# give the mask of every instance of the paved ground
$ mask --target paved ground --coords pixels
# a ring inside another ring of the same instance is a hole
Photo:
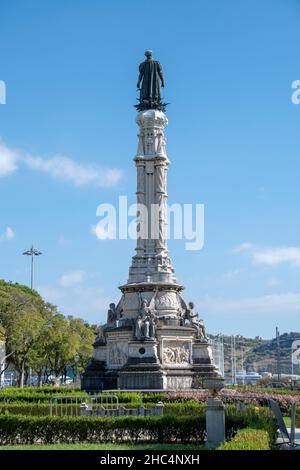
[[[296,446],[294,447],[292,447],[287,444],[282,444],[282,441],[283,443],[281,436],[277,441],[277,443],[280,444],[280,448],[283,450],[300,450],[300,428],[296,428],[295,433],[295,442]],[[288,432],[290,433],[290,428],[288,428]]]

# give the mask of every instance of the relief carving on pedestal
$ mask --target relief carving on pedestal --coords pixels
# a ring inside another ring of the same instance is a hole
[[[191,388],[192,380],[190,377],[168,377],[167,380],[167,385],[169,389],[181,390],[182,389],[187,389]]]
[[[171,309],[178,309],[179,305],[176,293],[174,292],[166,292],[158,296],[157,303],[156,302],[157,308],[164,309],[162,308]]]
[[[127,354],[124,349],[127,349],[127,344],[122,345],[112,344],[110,345],[109,354],[109,364],[112,365],[122,365],[126,363],[127,359]]]
[[[181,365],[190,363],[190,345],[187,341],[186,343],[181,342],[177,342],[173,342],[166,343],[163,348],[162,359],[163,359],[163,363],[168,364],[177,364]]]

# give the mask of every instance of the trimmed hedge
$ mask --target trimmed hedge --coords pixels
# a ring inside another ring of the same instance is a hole
[[[22,389],[13,387],[0,390],[0,403],[9,403],[16,402],[20,403],[24,402],[29,403],[48,403],[51,397],[58,396],[87,396],[87,393],[78,389],[58,387],[44,387],[40,388],[36,387],[30,387]],[[139,392],[126,392],[119,391],[111,393],[105,392],[101,393],[101,395],[114,395],[118,398],[119,402],[125,404],[129,403],[142,404],[143,400],[143,394]],[[164,398],[164,394],[160,394],[154,393],[152,397],[151,394],[145,394],[145,401],[151,403],[151,402],[156,403]]]
[[[46,416],[50,415],[50,407],[49,403],[8,402],[10,403],[0,403],[0,415],[5,415],[16,414],[34,416]],[[194,416],[206,413],[205,412],[205,404],[192,401],[178,402],[164,402],[164,415],[173,416]],[[235,405],[225,405],[226,417],[239,416],[254,417],[265,418],[270,416],[270,410],[265,407],[256,407],[252,405],[248,405],[242,413],[237,413]],[[67,404],[59,405],[57,407],[58,415],[72,415],[76,415],[76,405]],[[119,406],[123,406],[126,408],[135,408],[141,405],[138,403],[135,402],[131,403],[119,403]],[[143,405],[147,408],[151,408],[155,407],[155,403],[147,403]],[[113,405],[106,404],[105,407],[109,408]],[[55,406],[53,406],[54,413],[55,415]]]
[[[205,414],[201,413],[197,416],[170,416],[166,415],[161,417],[132,417],[105,418],[93,417],[55,417],[45,416],[41,417],[14,415],[0,415],[0,445],[15,444],[93,442],[97,443],[108,442],[136,442],[140,441],[166,443],[176,442],[185,443],[203,443],[205,439]],[[228,415],[226,419],[226,439],[232,438],[240,429],[248,427],[265,430],[268,434],[271,442],[275,442],[277,427],[274,419],[266,416]]]
[[[0,404],[0,415],[11,415],[38,416],[50,416],[50,403],[39,403],[13,402],[9,403]],[[57,416],[64,416],[68,415],[76,416],[76,405],[66,404],[65,403],[61,405],[59,403],[57,406]],[[119,404],[119,406],[123,406],[126,408],[137,408],[141,405],[134,403],[128,404]],[[174,412],[167,412],[166,414],[177,414],[178,404]],[[105,404],[105,408],[111,408],[115,405]],[[148,404],[146,408],[152,408],[156,406],[153,404]],[[56,409],[54,404],[53,407],[53,415],[56,415]],[[79,405],[77,411],[79,414]]]
[[[22,403],[15,402],[10,403],[0,403],[0,415],[14,415],[37,416],[45,416],[50,415],[50,408],[49,403],[32,403],[20,402]]]
[[[266,430],[248,429],[243,429],[238,431],[231,441],[226,442],[217,448],[216,450],[271,450],[275,442],[271,442],[270,435]]]
[[[205,419],[201,417],[172,417],[168,416],[160,417],[135,417],[103,418],[85,417],[75,418],[65,417],[61,418],[55,417],[0,416],[0,445],[15,444],[28,444],[41,443],[45,444],[85,442],[96,443],[130,442],[134,443],[140,441],[167,443],[176,442],[185,443],[192,442],[203,443],[205,438]]]
[[[55,387],[31,388],[28,387],[23,389],[17,388],[8,388],[0,391],[0,405],[3,403],[9,403],[16,402],[20,403],[24,402],[29,403],[49,403],[50,398],[53,396],[70,396],[74,395],[85,396],[86,392],[82,392],[77,389],[68,389],[60,387],[56,388]]]

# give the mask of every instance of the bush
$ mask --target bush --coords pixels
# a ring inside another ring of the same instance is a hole
[[[270,439],[269,433],[265,430],[252,429],[248,428],[249,429],[243,429],[238,431],[231,441],[226,442],[217,448],[217,450],[271,450],[273,444]]]
[[[190,400],[191,401],[181,402],[164,402],[164,413],[165,415],[186,416],[194,416],[205,413],[205,404],[203,403],[197,403],[196,401]]]
[[[0,415],[8,415],[12,414],[14,415],[45,416],[50,414],[50,407],[48,403],[32,403],[20,402],[22,403],[15,402],[10,403],[3,403],[5,404],[0,403]]]
[[[31,402],[10,402],[8,403],[0,403],[0,415],[16,414],[34,416],[45,416],[50,415],[50,406],[48,402],[37,403]],[[164,415],[171,416],[190,416],[205,415],[205,404],[190,400],[191,401],[179,402],[164,402]],[[269,418],[271,414],[269,409],[265,407],[259,407],[248,404],[242,412],[238,412],[235,405],[226,405],[225,408],[226,416],[226,420],[239,419],[243,415],[245,419],[254,418]],[[76,405],[66,404],[65,403],[57,406],[57,415],[76,415]],[[140,406],[140,402],[126,403],[119,403],[119,406],[123,406],[126,408],[136,408]],[[155,403],[147,403],[143,405],[147,408],[151,408],[155,407]],[[116,405],[104,404],[107,409]],[[55,405],[53,405],[53,415],[56,411]]]
[[[295,423],[297,428],[299,428],[300,426],[300,406],[298,405],[296,409],[296,423]]]
[[[114,395],[118,398],[119,402],[119,403],[126,404],[131,404],[142,405],[143,401],[143,396],[142,392],[131,392],[121,391],[118,391],[114,392],[104,392],[100,394],[103,395]]]
[[[226,439],[233,439],[237,432],[242,429],[247,428],[252,428],[258,430],[265,430],[268,434],[270,443],[275,444],[277,436],[277,424],[276,419],[269,415],[265,414],[258,415],[244,414],[240,414],[236,415],[227,415],[225,420],[226,424]]]
[[[39,388],[37,387],[30,387],[22,389],[13,387],[0,390],[0,403],[13,402],[28,402],[26,403],[34,402],[36,403],[49,402],[50,397],[55,396],[86,395],[86,393],[74,388],[69,389],[62,387],[52,387],[48,386]]]
[[[165,443],[176,442],[186,443],[191,442],[203,443],[205,439],[205,416],[204,411],[194,416],[175,416],[167,414],[161,417],[148,416],[144,417],[125,416],[116,418],[82,417],[64,417],[8,415],[0,415],[0,444],[27,444],[38,442],[42,443],[79,442],[134,442],[141,441]],[[269,416],[261,414],[236,414],[228,413],[226,417],[226,439],[232,438],[240,429],[248,427],[267,431],[271,443],[275,441],[277,428],[275,420]]]
[[[172,417],[168,416],[160,417],[135,417],[103,418],[85,417],[75,418],[65,417],[61,418],[55,417],[0,416],[0,444],[32,444],[36,442],[46,444],[63,442],[67,443],[80,442],[92,442],[96,443],[115,442],[130,442],[145,441],[165,443],[169,442],[196,442],[203,443],[205,436],[205,420],[201,417]]]
[[[50,403],[39,403],[13,402],[9,403],[0,404],[0,415],[8,415],[13,414],[13,415],[36,416],[50,416]],[[55,405],[53,405],[53,415],[62,416],[76,416],[76,408],[79,415],[79,403],[76,407],[76,404],[65,403],[57,405],[57,414],[56,411]],[[127,403],[118,405],[123,406],[126,408],[137,408],[141,405],[138,403]],[[109,404],[105,404],[105,408],[112,408],[116,405]],[[156,407],[152,404],[148,404],[147,408]],[[173,413],[167,413],[170,414],[177,414],[176,411]]]
[[[0,391],[0,395],[11,396],[15,394],[28,394],[26,395],[35,394],[44,394],[53,395],[75,393],[81,392],[80,388],[76,388],[71,386],[56,386],[46,385],[41,387],[29,386],[25,386],[24,388],[14,387],[8,387]]]
[[[50,397],[61,396],[87,396],[88,394],[80,389],[61,387],[45,386],[47,387],[29,387],[22,389],[14,387],[3,389],[5,390],[0,390],[0,404],[10,402],[8,403],[16,402],[20,403],[24,402],[31,403],[29,402],[38,403],[49,403]],[[137,405],[142,404],[143,400],[143,396],[141,392],[129,392],[118,391],[114,392],[104,392],[100,395],[116,395],[120,403],[134,403]],[[156,402],[160,400],[152,398],[149,402]],[[158,395],[157,393],[152,395]]]

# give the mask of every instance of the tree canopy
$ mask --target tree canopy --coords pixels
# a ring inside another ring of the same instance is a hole
[[[90,326],[84,320],[70,316],[66,317],[58,311],[57,307],[44,301],[38,293],[25,286],[0,280],[0,340],[5,342],[6,351],[5,360],[15,368],[18,373],[18,383],[20,387],[24,386],[25,378],[29,368],[38,375],[40,383],[44,373],[55,378],[58,383],[61,374],[66,373],[67,368],[71,367],[75,375],[83,371],[91,357],[96,331],[95,326]]]

